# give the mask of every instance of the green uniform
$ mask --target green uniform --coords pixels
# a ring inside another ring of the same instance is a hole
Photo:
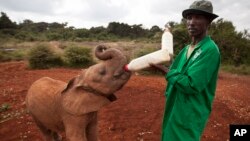
[[[209,116],[211,112],[212,103],[214,98],[218,73],[220,62],[220,53],[218,47],[210,37],[206,36],[196,45],[188,60],[186,55],[189,47],[189,44],[182,50],[176,58],[171,66],[169,71],[166,75],[166,77],[168,84],[166,91],[166,95],[167,99],[166,104],[163,122],[162,137],[162,141],[199,141]]]

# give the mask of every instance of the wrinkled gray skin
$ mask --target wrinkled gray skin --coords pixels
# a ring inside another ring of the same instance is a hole
[[[103,61],[82,71],[78,76],[70,80],[68,84],[64,82],[46,77],[40,79],[33,83],[28,92],[26,99],[26,105],[30,113],[38,126],[44,135],[46,141],[60,141],[61,137],[59,133],[65,131],[67,140],[72,141],[98,141],[97,128],[97,111],[103,106],[108,104],[116,98],[113,93],[119,90],[129,80],[131,73],[123,71],[123,67],[127,62],[126,57],[119,50],[112,48],[107,49],[105,46],[100,45],[96,48],[95,53],[96,57]]]

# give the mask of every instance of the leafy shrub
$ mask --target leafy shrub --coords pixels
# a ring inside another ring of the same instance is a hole
[[[15,36],[15,38],[20,40],[27,41],[32,41],[39,40],[34,37],[36,36],[31,34],[33,33],[25,31],[20,31],[22,32],[18,32]]]
[[[55,53],[48,45],[41,44],[31,49],[28,55],[29,64],[31,68],[38,69],[45,69],[53,67],[60,66],[64,63],[63,62],[60,56]]]
[[[232,73],[237,74],[249,75],[250,73],[250,66],[246,65],[242,64],[244,65],[237,66],[237,67],[231,64],[222,64],[221,66],[221,70]]]
[[[26,54],[27,51],[24,49],[16,49],[10,50],[4,49],[0,49],[0,62],[13,61],[11,60],[18,61],[23,60],[25,59],[27,55]]]
[[[145,48],[141,49],[135,53],[135,58],[137,58],[145,55],[153,52],[157,50],[158,49],[154,48],[150,47],[152,48],[148,47],[150,48]]]
[[[64,56],[67,63],[70,67],[86,67],[92,64],[93,64],[93,59],[91,53],[91,49],[89,48],[80,47],[74,46],[70,46],[65,49]]]
[[[18,61],[26,59],[27,55],[27,50],[21,49],[17,49],[19,50],[14,50],[14,51],[10,53],[11,57],[11,61],[12,60]]]
[[[11,59],[12,58],[8,55],[9,54],[4,51],[0,50],[0,62],[10,61]]]
[[[62,39],[63,35],[62,37],[62,34],[56,33],[47,33],[46,36],[49,41],[55,40],[59,40]]]

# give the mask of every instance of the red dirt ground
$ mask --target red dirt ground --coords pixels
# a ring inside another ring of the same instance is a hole
[[[124,87],[124,88],[116,93],[118,100],[100,110],[99,115],[99,135],[100,141],[160,141],[162,115],[165,102],[164,91],[166,83],[164,78],[159,76],[148,76],[134,75]],[[44,76],[65,81],[69,80],[80,72],[80,69],[67,69],[63,68],[43,70],[29,70],[27,67],[26,62],[10,62],[6,63],[0,63],[0,106],[7,104],[11,106],[5,111],[0,111],[0,141],[42,141],[42,136],[32,119],[27,113],[25,107],[25,96],[30,85],[36,80]],[[203,135],[202,137],[202,141],[229,141],[229,124],[250,124],[250,95],[250,76],[242,76],[220,72],[217,90],[212,113]]]

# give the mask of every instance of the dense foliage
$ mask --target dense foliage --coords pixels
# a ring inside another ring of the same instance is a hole
[[[144,28],[141,24],[137,25],[129,25],[125,23],[114,22],[110,22],[107,27],[100,26],[98,27],[93,27],[89,29],[84,28],[80,28],[68,27],[66,23],[58,23],[34,22],[27,19],[22,22],[18,24],[10,20],[6,13],[1,12],[0,23],[0,42],[17,41],[15,42],[32,41],[52,41],[56,40],[65,41],[74,41],[78,42],[83,41],[104,40],[106,41],[135,40],[160,43],[162,29],[157,26],[153,26],[149,29]],[[222,56],[222,62],[226,64],[232,64],[238,66],[244,64],[249,65],[250,63],[250,42],[250,35],[247,30],[241,31],[237,31],[232,22],[223,19],[219,19],[212,23],[210,28],[209,33],[218,45],[220,49]],[[174,49],[176,54],[182,49],[184,45],[190,42],[186,29],[185,22],[184,20],[179,23],[173,22],[168,23],[170,26],[174,36]]]
[[[65,60],[68,66],[73,67],[87,67],[92,64],[93,64],[93,58],[91,54],[91,49],[89,48],[80,47],[74,46],[70,46],[72,47],[67,47],[64,52],[64,54]]]
[[[29,59],[29,66],[34,69],[45,69],[58,66],[61,66],[63,62],[60,56],[53,51],[53,49],[46,45],[41,44],[31,49],[28,56],[29,56],[28,61]]]

